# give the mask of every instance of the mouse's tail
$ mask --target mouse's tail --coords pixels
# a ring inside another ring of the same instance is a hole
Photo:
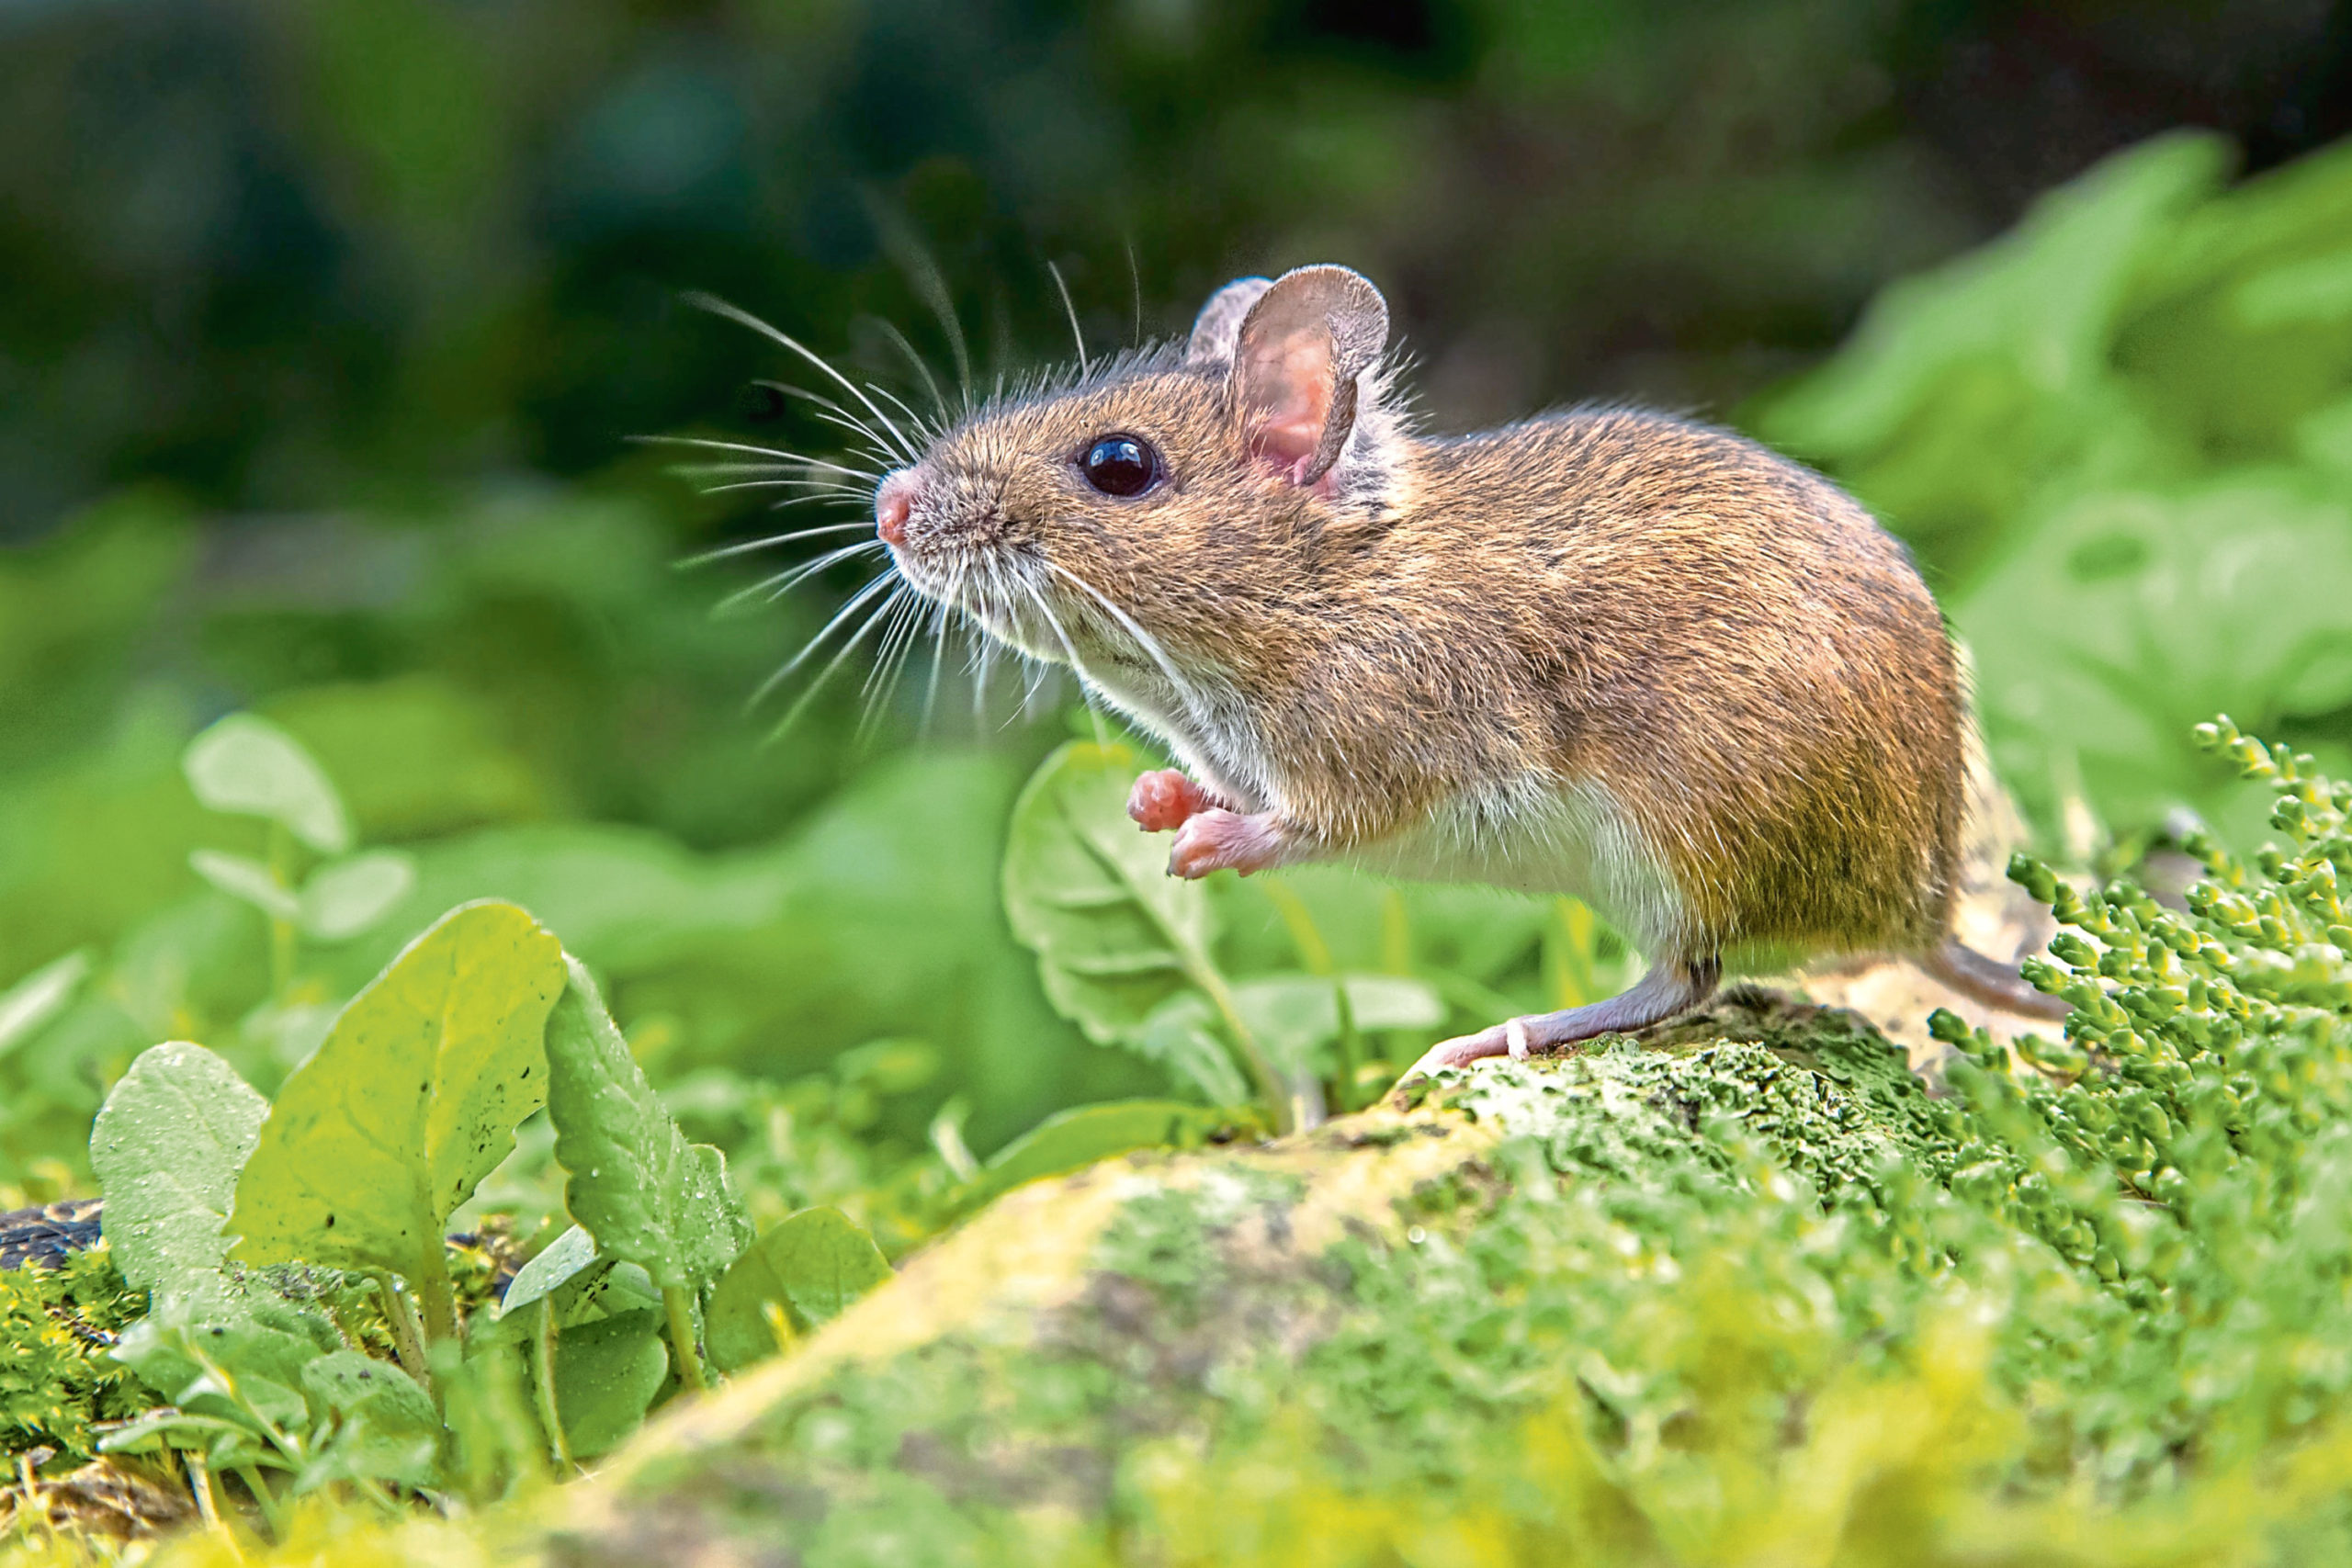
[[[1957,937],[1948,936],[1919,961],[1929,975],[1965,996],[1999,1010],[2052,1021],[2062,1020],[2071,1011],[2071,1005],[2061,998],[2043,993],[2028,984],[2015,968],[1962,945]]]

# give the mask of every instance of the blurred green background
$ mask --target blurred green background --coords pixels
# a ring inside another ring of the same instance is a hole
[[[854,668],[782,739],[751,694],[859,582],[848,568],[734,615],[713,609],[758,570],[675,563],[775,525],[755,499],[697,495],[630,435],[665,432],[830,447],[828,429],[746,392],[790,368],[770,344],[681,304],[685,289],[717,292],[912,399],[888,321],[945,375],[952,311],[984,377],[1068,352],[1057,266],[1094,344],[1176,331],[1226,277],[1328,258],[1360,266],[1388,290],[1430,423],[1457,430],[1579,399],[1638,399],[1737,423],[1837,473],[1911,540],[1976,659],[1994,753],[2052,853],[2123,863],[2181,810],[2256,829],[2184,733],[2211,712],[2335,752],[2352,737],[2352,10],[2305,0],[2154,5],[1872,0],[1698,4],[1134,0],[1116,5],[567,0],[0,0],[0,1203],[86,1187],[79,1148],[105,1085],[141,1045],[175,1035],[219,1046],[266,1091],[405,936],[464,897],[518,897],[604,974],[639,1056],[769,1201],[876,1205],[964,1141],[983,1154],[1059,1107],[1166,1087],[1158,1067],[1085,1043],[1048,1008],[998,908],[997,866],[1012,796],[1066,723],[953,699],[922,736],[921,679],[865,708]],[[198,879],[190,850],[263,851],[259,827],[202,810],[179,771],[187,739],[234,709],[266,713],[311,749],[348,804],[359,842],[411,855],[414,886],[358,935],[307,942],[283,985],[259,915]],[[1507,997],[1545,986],[1541,912],[1456,901],[1449,972]],[[1312,888],[1355,964],[1412,966],[1379,889]],[[1236,963],[1292,942],[1291,908],[1259,886],[1223,892]]]

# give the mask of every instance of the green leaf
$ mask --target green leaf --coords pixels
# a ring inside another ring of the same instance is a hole
[[[300,917],[300,903],[296,895],[282,885],[265,863],[252,858],[208,849],[190,851],[188,864],[202,878],[218,890],[258,908],[270,919],[292,922]]]
[[[338,1350],[309,1361],[301,1370],[301,1385],[315,1411],[332,1422],[332,1436],[295,1478],[292,1490],[298,1495],[336,1480],[373,1479],[422,1487],[436,1481],[442,1423],[430,1396],[401,1369],[353,1350]]]
[[[1042,980],[1050,1000],[1098,1043],[1131,1043],[1152,1010],[1210,968],[1209,946],[1214,935],[1210,902],[1201,886],[1166,874],[1167,839],[1144,833],[1126,817],[1125,802],[1142,761],[1129,748],[1075,741],[1060,748],[1038,769],[1014,805],[1003,872],[1004,906],[1016,936],[1038,954]]]
[[[570,981],[548,1021],[548,1110],[556,1133],[556,1156],[569,1173],[565,1201],[574,1220],[593,1235],[603,1255],[639,1264],[663,1288],[700,1287],[712,1281],[749,1244],[752,1236],[746,1213],[726,1181],[724,1156],[716,1148],[688,1143],[639,1069],[582,965],[566,957]]]
[[[516,1313],[559,1288],[598,1261],[595,1241],[582,1226],[571,1225],[548,1246],[517,1270],[503,1297],[499,1315],[504,1317]]]
[[[956,1207],[972,1208],[1028,1182],[1071,1171],[1115,1156],[1145,1148],[1195,1148],[1236,1124],[1233,1111],[1206,1109],[1174,1101],[1138,1100],[1077,1107],[1055,1114],[991,1156],[977,1179],[956,1195]]]
[[[1204,994],[1189,988],[1170,996],[1149,1014],[1127,1043],[1138,1054],[1165,1066],[1181,1084],[1191,1087],[1211,1106],[1242,1105],[1249,1098],[1249,1086],[1232,1061],[1231,1050],[1221,1034],[1216,1010]]]
[[[313,874],[300,890],[297,918],[305,933],[323,942],[344,941],[368,929],[385,917],[414,886],[416,874],[413,858],[395,851],[371,851],[327,863]]]
[[[612,1450],[636,1430],[669,1373],[669,1357],[662,1337],[662,1315],[657,1311],[632,1312],[563,1330],[556,1339],[554,1377],[557,1408],[574,1457],[592,1458]]]
[[[310,1423],[310,1404],[303,1392],[303,1371],[314,1360],[342,1348],[334,1324],[317,1309],[212,1273],[190,1277],[158,1303],[153,1314],[125,1332],[111,1353],[167,1401],[190,1414],[229,1420],[264,1438],[272,1426],[285,1433],[298,1432]]]
[[[771,1302],[784,1307],[796,1328],[806,1331],[826,1323],[893,1275],[891,1268],[866,1232],[837,1209],[819,1206],[794,1213],[765,1234],[729,1268],[713,1293],[705,1326],[711,1360],[723,1371],[731,1371],[774,1353],[778,1347],[763,1308]]]
[[[175,1042],[155,1045],[140,1055],[108,1095],[93,1128],[89,1154],[104,1196],[103,1231],[125,1280],[138,1290],[159,1293],[187,1274],[217,1271],[228,1249],[222,1228],[240,1172],[254,1146],[268,1106],[223,1059],[198,1044]]]
[[[31,1037],[67,1008],[94,964],[87,950],[71,953],[30,973],[6,992],[0,992],[0,1058]]]
[[[306,750],[277,725],[252,714],[230,714],[194,739],[182,756],[183,772],[198,800],[210,810],[261,817],[278,823],[316,852],[338,855],[350,849],[351,832],[343,804],[322,770]]]
[[[301,1260],[359,1269],[387,1269],[421,1281],[441,1277],[444,1221],[514,1145],[513,1128],[544,1101],[547,1076],[540,1036],[563,980],[562,952],[555,938],[514,905],[492,902],[461,907],[417,939],[345,1009],[319,1051],[287,1078],[238,1184],[229,1228],[241,1236],[232,1256],[253,1262]]]
[[[1426,982],[1397,976],[1354,974],[1340,980],[1313,976],[1272,976],[1241,982],[1234,987],[1235,1006],[1278,1064],[1288,1071],[1323,1071],[1317,1055],[1340,1036],[1340,1027],[1336,991],[1344,983],[1356,1026],[1362,1030],[1434,1029],[1444,1021],[1446,1008],[1433,987]]]

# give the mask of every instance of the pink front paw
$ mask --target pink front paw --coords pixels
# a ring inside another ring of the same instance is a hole
[[[1134,785],[1127,807],[1129,816],[1147,831],[1165,831],[1179,829],[1196,814],[1213,808],[1216,801],[1195,783],[1177,769],[1165,769],[1141,774]]]
[[[1194,880],[1221,869],[1233,869],[1244,874],[1284,863],[1290,845],[1271,813],[1247,816],[1211,807],[1194,813],[1184,822],[1172,847],[1169,867],[1171,875]]]

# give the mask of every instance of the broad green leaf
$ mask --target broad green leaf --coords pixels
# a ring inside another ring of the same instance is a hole
[[[200,1045],[177,1042],[155,1045],[140,1055],[108,1095],[93,1128],[89,1156],[104,1193],[104,1234],[126,1281],[138,1290],[159,1293],[190,1274],[218,1270],[229,1247],[222,1229],[239,1174],[255,1145],[268,1106],[222,1058]]]
[[[1168,837],[1144,834],[1126,815],[1125,802],[1143,761],[1125,746],[1074,742],[1058,749],[1034,775],[1014,806],[1003,872],[1004,906],[1015,934],[1036,953],[1048,998],[1098,1043],[1131,1043],[1151,1011],[1211,969],[1212,908],[1202,886],[1167,875]]]
[[[413,857],[395,851],[370,851],[328,863],[313,873],[300,892],[298,919],[306,934],[325,942],[344,941],[367,930],[382,919],[413,886],[416,874]]]
[[[0,995],[0,1058],[29,1038],[58,1016],[71,1002],[94,964],[90,953],[78,950],[37,969]]]
[[[566,957],[570,980],[548,1021],[548,1110],[556,1133],[556,1155],[569,1174],[565,1201],[571,1216],[595,1238],[600,1254],[639,1264],[663,1288],[699,1287],[716,1279],[752,1239],[748,1217],[726,1181],[724,1157],[716,1148],[687,1142],[639,1067],[583,966]]]
[[[1234,1126],[1234,1112],[1163,1100],[1129,1100],[1079,1107],[1058,1112],[998,1152],[983,1168],[979,1177],[957,1195],[959,1208],[976,1206],[1026,1183],[1077,1169],[1114,1156],[1144,1148],[1194,1148],[1205,1144],[1212,1135]]]
[[[442,1425],[431,1397],[401,1369],[353,1350],[339,1350],[311,1360],[302,1368],[301,1385],[315,1412],[332,1423],[328,1441],[294,1479],[292,1490],[298,1495],[334,1481],[368,1479],[426,1486],[436,1479]]]
[[[192,850],[188,857],[190,868],[213,887],[258,908],[273,919],[294,921],[300,915],[298,896],[279,883],[267,865],[252,858],[207,849]]]
[[[565,1329],[556,1337],[554,1379],[557,1406],[569,1445],[576,1458],[593,1458],[613,1449],[636,1430],[669,1373],[669,1355],[662,1337],[663,1314],[646,1309]]]
[[[232,1255],[252,1262],[300,1260],[360,1269],[387,1269],[416,1279],[438,1273],[444,1221],[510,1149],[515,1124],[544,1102],[547,1077],[541,1037],[564,976],[560,944],[524,911],[509,904],[482,903],[454,910],[411,945],[347,1007],[317,1053],[286,1079],[239,1182],[229,1227],[241,1237]]]
[[[763,1308],[771,1302],[784,1307],[795,1327],[807,1331],[829,1321],[892,1275],[891,1268],[867,1233],[835,1208],[821,1207],[799,1211],[763,1235],[728,1269],[712,1295],[705,1323],[710,1359],[722,1371],[732,1371],[775,1352],[776,1342]]]
[[[350,828],[342,802],[322,769],[306,750],[277,725],[252,714],[232,714],[193,739],[183,756],[183,772],[200,803],[217,812],[262,817],[280,824],[311,848],[323,854],[340,854],[350,849]]]

